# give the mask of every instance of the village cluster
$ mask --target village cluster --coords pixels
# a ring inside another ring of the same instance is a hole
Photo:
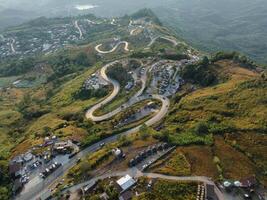
[[[86,18],[83,18],[75,21],[74,19],[68,20],[63,20],[59,22],[56,26],[52,24],[48,24],[47,26],[43,26],[36,28],[24,28],[20,31],[7,31],[0,34],[0,58],[6,58],[12,56],[17,56],[21,58],[42,53],[47,54],[53,53],[62,48],[69,45],[74,44],[85,39],[85,35],[90,33],[92,26],[96,26],[106,22],[95,22]]]
[[[51,174],[64,164],[74,155],[79,151],[79,143],[75,141],[68,140],[66,141],[62,141],[55,136],[51,136],[53,137],[48,137],[44,138],[44,142],[42,144],[32,147],[29,151],[24,154],[19,155],[15,157],[10,161],[9,166],[9,173],[12,178],[14,182],[13,192],[16,193],[20,191],[23,187],[26,184],[32,179],[40,178],[45,179]]]

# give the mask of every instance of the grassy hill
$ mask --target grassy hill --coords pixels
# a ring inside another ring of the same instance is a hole
[[[176,46],[160,40],[154,43],[150,50],[143,50],[149,42],[142,31],[139,36],[129,36],[128,25],[131,17],[126,16],[117,20],[120,24],[110,29],[110,25],[104,26],[99,30],[94,30],[94,41],[88,40],[83,43],[60,50],[50,55],[40,55],[20,60],[8,60],[0,62],[0,82],[3,86],[0,91],[0,169],[5,175],[0,178],[0,194],[8,194],[1,199],[5,199],[10,193],[10,184],[7,174],[7,167],[9,159],[43,142],[44,137],[54,135],[62,139],[74,139],[80,141],[84,147],[103,138],[118,133],[124,129],[114,129],[112,120],[99,123],[95,123],[85,119],[84,113],[86,109],[98,102],[107,94],[100,96],[91,95],[87,98],[77,98],[77,93],[82,87],[86,79],[108,62],[124,58],[143,58],[154,57],[161,60],[164,56],[165,47],[180,56],[185,54],[188,50],[197,51],[184,43]],[[225,54],[221,52],[214,56],[206,57],[198,63],[183,68],[180,75],[186,80],[186,84],[178,94],[171,98],[171,110],[163,122],[163,131],[150,131],[156,139],[165,140],[178,145],[177,153],[166,165],[170,174],[175,173],[183,169],[186,175],[191,174],[211,176],[217,179],[229,178],[234,179],[255,174],[263,184],[267,184],[266,152],[267,84],[266,78],[251,61],[235,53]],[[121,48],[106,56],[97,54],[94,48],[97,44],[107,43],[118,34],[122,40],[129,41],[131,51],[126,52]],[[146,9],[136,14],[134,18],[143,17],[152,20],[152,30],[156,33],[174,37],[173,33],[161,25],[155,15]],[[31,80],[40,79],[41,75],[45,75],[44,81],[39,81],[35,86],[18,88],[11,84],[15,80],[22,79]],[[25,24],[16,28],[34,29],[33,21],[29,24]],[[50,23],[54,20],[41,18],[37,20],[46,20]],[[182,164],[176,167],[177,163]],[[237,159],[232,159],[233,155]]]
[[[267,92],[267,81],[257,72],[242,67],[237,63],[231,60],[221,60],[208,66],[209,70],[213,70],[220,83],[207,87],[200,87],[193,92],[186,95],[179,101],[174,100],[172,109],[169,114],[164,123],[165,130],[161,131],[165,134],[167,134],[168,140],[181,146],[188,145],[203,145],[210,149],[213,158],[217,157],[220,161],[218,167],[218,171],[222,178],[236,179],[256,174],[266,186],[267,182],[266,171],[267,173],[266,162],[267,159],[264,146],[267,141],[266,133],[267,129],[266,119],[267,117],[267,106],[266,102]],[[186,149],[181,150],[190,157],[191,151],[189,155]],[[211,170],[210,176],[215,176]],[[179,94],[176,99],[180,99]],[[197,163],[192,163],[194,167]],[[199,174],[199,170],[194,173]]]

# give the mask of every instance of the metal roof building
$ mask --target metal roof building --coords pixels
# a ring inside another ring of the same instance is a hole
[[[127,175],[125,176],[120,179],[116,181],[119,186],[120,186],[123,191],[127,190],[132,187],[132,186],[136,184],[136,182],[131,176]]]

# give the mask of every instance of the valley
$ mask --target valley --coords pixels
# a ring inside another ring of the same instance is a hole
[[[267,106],[266,73],[263,68],[237,52],[219,52],[214,55],[199,51],[177,38],[175,34],[161,24],[153,12],[145,9],[132,15],[119,18],[98,18],[91,15],[80,16],[75,18],[37,19],[2,33],[0,72],[0,120],[0,169],[5,175],[1,180],[0,191],[3,191],[3,199],[7,199],[11,196],[16,199],[91,199],[106,195],[116,199],[130,193],[132,199],[157,199],[156,195],[176,188],[176,194],[167,193],[169,199],[203,199],[207,198],[220,199],[241,199],[247,194],[253,199],[266,198],[266,130]],[[126,189],[122,183],[125,179],[133,184]],[[253,184],[246,186],[246,180],[253,180]],[[47,38],[44,33],[51,34]],[[48,25],[42,27],[39,23]]]

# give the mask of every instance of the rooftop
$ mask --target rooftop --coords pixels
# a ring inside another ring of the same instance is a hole
[[[128,189],[133,186],[136,182],[130,175],[127,175],[123,177],[117,181],[117,183],[122,189],[124,191]]]

